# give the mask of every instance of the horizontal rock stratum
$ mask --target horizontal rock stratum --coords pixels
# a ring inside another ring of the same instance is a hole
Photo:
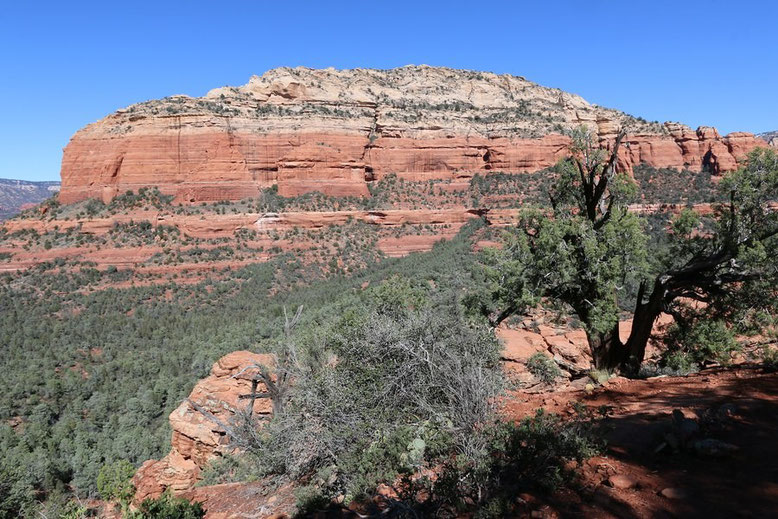
[[[61,202],[70,203],[92,197],[107,200],[125,191],[153,185],[182,202],[233,200],[256,196],[260,190],[277,184],[280,195],[291,196],[316,190],[334,196],[367,196],[369,182],[391,174],[410,180],[452,179],[492,171],[518,173],[535,171],[548,167],[565,155],[570,140],[563,133],[576,125],[589,125],[606,145],[622,126],[629,132],[618,163],[624,171],[641,162],[655,167],[699,170],[707,166],[714,174],[732,170],[748,151],[766,142],[742,131],[722,137],[714,128],[704,127],[695,130],[677,123],[654,124],[618,111],[589,104],[579,96],[533,83],[521,77],[423,66],[408,66],[390,70],[281,68],[251,78],[247,85],[214,89],[204,97],[175,96],[132,105],[78,131],[63,152]]]

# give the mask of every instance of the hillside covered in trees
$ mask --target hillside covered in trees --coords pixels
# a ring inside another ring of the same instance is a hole
[[[638,167],[631,176],[616,173],[609,158],[581,133],[581,146],[569,159],[537,175],[477,175],[452,196],[442,183],[413,183],[391,178],[381,181],[370,199],[305,195],[289,198],[268,189],[260,198],[229,204],[178,206],[155,190],[124,194],[108,204],[93,201],[64,206],[54,199],[12,221],[11,225],[57,225],[43,232],[12,226],[2,232],[7,270],[0,278],[0,343],[3,347],[0,401],[0,510],[8,517],[42,512],[52,517],[73,510],[74,497],[128,498],[126,494],[106,491],[106,474],[129,474],[144,461],[168,451],[171,433],[167,418],[220,356],[236,350],[268,352],[280,359],[274,376],[294,381],[274,405],[278,413],[266,426],[247,420],[242,430],[263,432],[231,438],[244,454],[215,463],[205,477],[209,483],[269,478],[276,483],[294,481],[299,511],[371,501],[380,486],[405,481],[407,494],[382,500],[383,509],[444,516],[476,508],[501,516],[518,506],[513,497],[522,491],[551,492],[570,483],[569,467],[602,451],[602,423],[595,410],[580,406],[573,420],[544,414],[515,423],[503,417],[498,401],[517,399],[528,386],[504,370],[505,353],[494,328],[519,328],[539,306],[558,313],[558,322],[583,331],[591,348],[591,368],[577,368],[558,356],[540,352],[525,363],[534,387],[553,394],[556,380],[582,381],[589,392],[618,373],[640,378],[688,373],[736,361],[771,369],[777,364],[774,341],[778,166],[774,152],[754,152],[747,166],[715,185],[708,174]],[[331,207],[380,212],[397,200],[420,207],[432,200],[479,209],[452,228],[449,223],[391,226],[355,222],[305,229],[293,228],[265,237],[242,230],[219,237],[191,237],[184,228],[132,219],[99,233],[85,230],[90,221],[155,209],[199,220],[259,210],[284,216],[300,209],[322,212]],[[675,322],[656,343],[658,351],[634,364],[628,344],[607,335],[659,295],[658,311],[672,315]],[[73,256],[73,252],[134,246],[159,247],[150,259],[116,267]],[[388,258],[378,244],[393,237],[429,233],[428,247],[404,257]],[[151,268],[179,263],[188,268],[201,264],[196,276]],[[26,253],[50,255],[25,267],[13,259]],[[289,312],[303,308],[293,330],[285,329]],[[743,339],[755,335],[764,339],[743,350]],[[238,255],[243,262],[219,263],[221,255]],[[285,247],[252,244],[262,238]],[[510,220],[498,220],[499,210],[510,211]],[[317,244],[313,249],[294,248],[306,241]]]

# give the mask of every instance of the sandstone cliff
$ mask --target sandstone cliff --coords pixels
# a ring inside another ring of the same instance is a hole
[[[579,96],[535,84],[521,77],[421,66],[409,66],[391,70],[280,68],[252,78],[245,86],[219,88],[200,98],[178,96],[136,104],[77,131],[63,153],[61,202],[69,203],[91,197],[108,200],[118,193],[154,184],[183,203],[252,197],[264,188],[276,184],[284,197],[317,190],[333,196],[368,196],[368,183],[392,173],[409,180],[454,179],[491,171],[530,172],[550,166],[565,154],[569,140],[560,133],[581,123],[594,129],[605,143],[623,126],[630,131],[619,165],[626,171],[639,162],[662,168],[710,169],[716,173],[736,168],[737,160],[763,141],[743,132],[721,137],[715,129],[703,127],[695,131],[678,123],[650,123],[615,110],[591,105]]]

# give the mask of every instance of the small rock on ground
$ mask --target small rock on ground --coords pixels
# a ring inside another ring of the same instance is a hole
[[[687,497],[687,493],[682,489],[678,488],[669,487],[660,491],[660,495],[668,499],[675,500],[685,499]]]
[[[730,455],[738,451],[739,447],[735,445],[711,438],[707,438],[694,442],[693,446],[696,453],[701,456],[710,457],[722,457]]]
[[[619,489],[629,489],[637,486],[637,482],[629,476],[621,474],[617,474],[610,477],[607,481],[608,485],[614,488]]]

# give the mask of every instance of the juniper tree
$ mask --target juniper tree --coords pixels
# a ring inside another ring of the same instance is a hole
[[[663,311],[682,319],[681,300],[701,301],[711,314],[732,318],[735,312],[744,315],[757,309],[769,310],[774,303],[778,276],[778,215],[775,204],[778,197],[778,159],[772,150],[754,150],[744,167],[728,175],[719,185],[721,203],[716,204],[705,229],[698,215],[686,210],[674,220],[666,239],[668,250],[652,249],[638,215],[628,210],[637,188],[629,175],[616,169],[624,132],[620,133],[609,150],[597,146],[593,135],[583,128],[574,131],[570,157],[557,164],[558,182],[550,194],[551,210],[523,210],[518,225],[508,232],[503,247],[485,252],[484,271],[490,284],[490,302],[483,306],[494,326],[514,314],[537,305],[543,300],[564,304],[580,319],[586,332],[595,367],[634,375],[640,368],[655,321]],[[623,343],[619,336],[620,307],[628,297],[631,288],[637,291],[632,312],[633,324],[628,340]]]

